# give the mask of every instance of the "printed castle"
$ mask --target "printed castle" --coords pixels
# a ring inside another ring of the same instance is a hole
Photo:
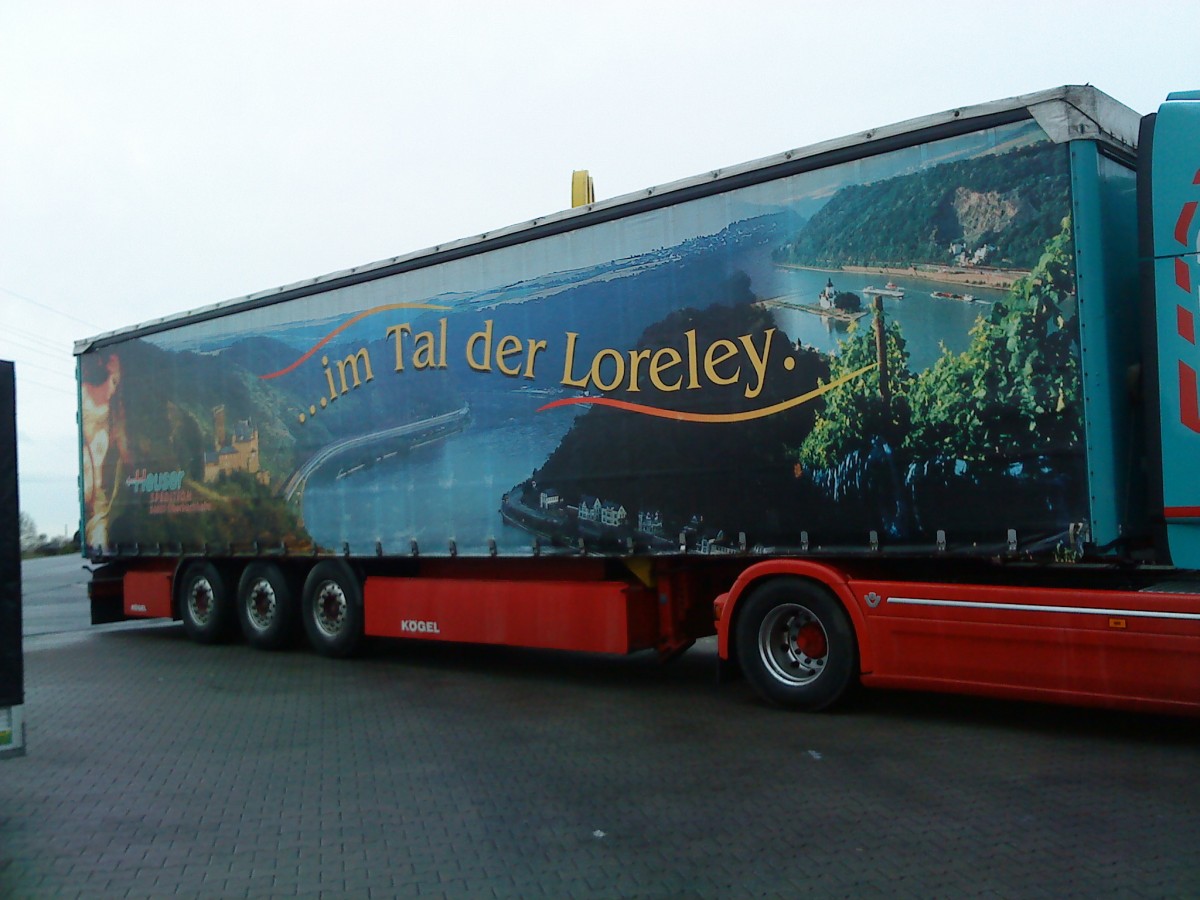
[[[213,408],[214,442],[215,450],[204,453],[204,483],[212,483],[235,472],[246,472],[255,476],[258,483],[269,484],[269,473],[261,468],[259,452],[259,433],[249,419],[238,420],[227,433],[224,405]]]

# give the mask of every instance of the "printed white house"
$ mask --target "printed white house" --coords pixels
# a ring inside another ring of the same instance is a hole
[[[578,518],[583,521],[599,522],[600,518],[601,502],[596,498],[586,495],[581,498],[578,510]]]
[[[626,522],[628,517],[627,512],[624,506],[610,501],[602,503],[600,511],[600,518],[601,524],[612,527],[617,527],[622,525]]]

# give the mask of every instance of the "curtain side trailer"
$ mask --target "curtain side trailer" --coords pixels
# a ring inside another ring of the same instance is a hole
[[[1200,710],[1200,426],[1196,326],[1200,285],[1200,92],[1177,93],[1144,118],[1091,87],[1069,86],[887,126],[346,271],[78,341],[81,521],[94,622],[161,617],[181,619],[190,638],[210,643],[240,632],[252,647],[278,649],[302,633],[320,654],[350,656],[367,636],[620,654],[653,649],[666,659],[715,634],[722,674],[743,673],[763,699],[791,708],[826,709],[856,683],[1193,714]]]

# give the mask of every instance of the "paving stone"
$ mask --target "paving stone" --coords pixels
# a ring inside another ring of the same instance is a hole
[[[149,628],[25,646],[28,755],[0,762],[0,896],[377,897],[972,896],[1183,896],[1199,894],[1200,725],[1192,721],[895,693],[866,694],[834,715],[792,715],[765,708],[741,685],[712,687],[712,647],[699,647],[666,668],[647,655],[621,659],[496,649],[372,644],[362,659],[332,662],[302,652],[258,653],[239,645],[200,647],[188,643],[179,628]]]

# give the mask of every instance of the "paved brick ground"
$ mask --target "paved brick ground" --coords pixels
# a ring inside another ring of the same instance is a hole
[[[300,652],[264,655],[242,646],[197,647],[171,627],[30,640],[26,648],[28,756],[0,762],[0,897],[390,897],[394,896],[533,897],[1195,896],[1200,893],[1200,726],[1196,722],[903,694],[865,694],[841,714],[793,716],[759,706],[744,685],[713,686],[711,649],[699,648],[665,669],[649,658],[611,659],[536,652],[377,644],[364,659],[334,663]]]

